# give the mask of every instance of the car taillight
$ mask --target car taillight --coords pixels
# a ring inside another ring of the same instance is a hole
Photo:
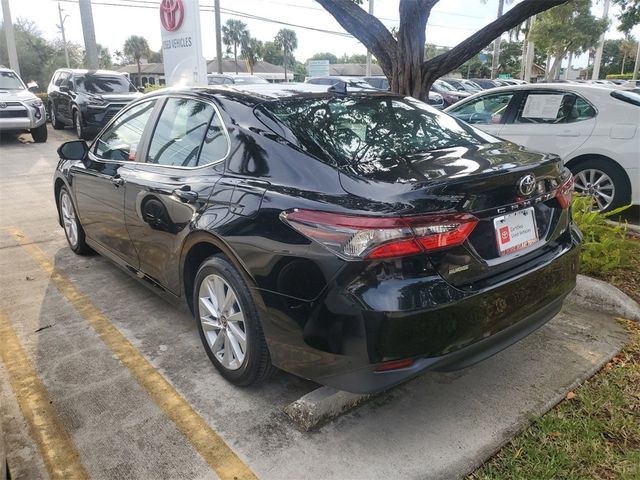
[[[478,222],[474,216],[467,214],[443,214],[407,217],[379,217],[344,215],[327,212],[296,209],[281,213],[280,218],[303,235],[317,242],[340,257],[347,260],[378,259],[404,256],[451,247],[462,244],[473,230]]]
[[[555,197],[558,201],[560,205],[563,209],[569,208],[571,204],[572,200],[572,196],[574,187],[574,181],[573,176],[570,176],[568,180],[567,180],[557,189]]]

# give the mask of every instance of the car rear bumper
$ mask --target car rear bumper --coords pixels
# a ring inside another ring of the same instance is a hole
[[[365,272],[347,285],[339,279],[315,302],[284,300],[277,294],[262,292],[265,305],[265,332],[274,364],[291,373],[337,388],[358,393],[371,393],[385,389],[405,380],[426,369],[439,370],[463,368],[488,357],[516,342],[550,320],[560,310],[563,300],[575,286],[579,256],[580,233],[573,226],[565,232],[565,240],[554,249],[532,262],[524,272],[495,285],[473,292],[453,287],[436,274],[417,278],[378,272],[377,277]],[[374,371],[384,362],[409,358],[415,360],[411,367],[383,372]]]

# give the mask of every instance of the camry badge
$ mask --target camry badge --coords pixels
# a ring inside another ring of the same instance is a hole
[[[528,174],[520,179],[518,182],[518,189],[521,194],[525,196],[529,196],[534,192],[536,185],[536,179],[534,175]]]
[[[0,109],[3,109],[7,107],[7,104],[3,102],[0,102]]]

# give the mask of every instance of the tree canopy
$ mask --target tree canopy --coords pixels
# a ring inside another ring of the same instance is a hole
[[[238,67],[237,58],[238,48],[248,41],[249,37],[249,32],[245,23],[236,19],[228,19],[226,23],[222,27],[222,41],[228,48],[228,52],[233,52],[235,65],[236,74],[238,74]]]

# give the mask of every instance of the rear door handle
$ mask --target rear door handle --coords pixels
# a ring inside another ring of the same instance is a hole
[[[111,182],[117,189],[125,183],[123,178],[118,175],[115,176],[111,178]]]
[[[190,185],[186,185],[172,191],[173,194],[181,200],[186,203],[194,203],[198,198],[198,192],[192,191]]]
[[[577,131],[568,130],[564,130],[559,133],[559,136],[568,137],[576,137],[580,136],[580,133]]]

